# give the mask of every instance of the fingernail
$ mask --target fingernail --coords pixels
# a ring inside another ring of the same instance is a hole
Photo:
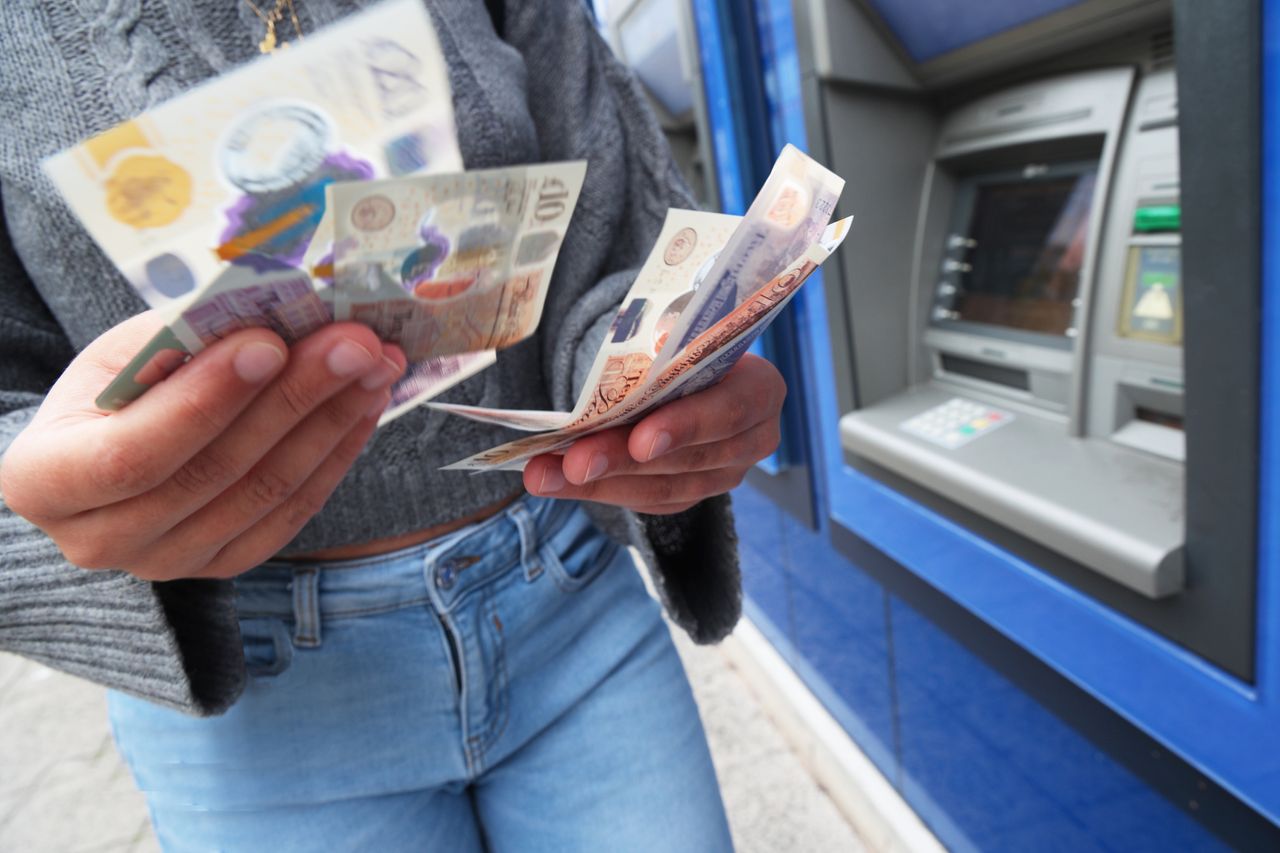
[[[652,441],[645,461],[650,461],[664,454],[671,448],[672,442],[672,437],[667,431],[659,431],[654,437]]]
[[[236,373],[244,382],[254,384],[260,383],[278,371],[285,363],[285,355],[278,347],[264,342],[252,342],[240,348],[233,360],[233,366]]]
[[[608,459],[606,455],[602,453],[594,453],[590,459],[584,482],[589,482],[602,476],[608,470]]]
[[[398,364],[384,355],[382,359],[383,364],[376,370],[369,372],[361,381],[361,386],[366,390],[372,390],[391,383],[400,375],[401,369]]]
[[[369,408],[365,417],[371,418],[380,417],[383,412],[387,407],[390,401],[390,394],[386,394],[378,396]]]
[[[349,339],[342,339],[329,353],[326,359],[327,366],[337,376],[348,376],[367,369],[375,362],[374,356],[364,347]]]
[[[538,494],[546,494],[558,492],[565,486],[566,481],[559,467],[557,466],[552,466],[545,469],[540,483],[538,489]]]

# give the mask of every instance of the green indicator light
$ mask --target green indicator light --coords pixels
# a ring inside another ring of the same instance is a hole
[[[1135,213],[1134,224],[1134,231],[1139,232],[1176,231],[1180,229],[1180,205],[1158,205],[1138,208]]]

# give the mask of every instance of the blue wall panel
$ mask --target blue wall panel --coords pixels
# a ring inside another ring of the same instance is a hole
[[[785,534],[784,546],[791,592],[793,627],[792,643],[797,654],[825,684],[838,686],[838,696],[837,717],[846,716],[841,704],[852,711],[843,722],[870,757],[891,776],[897,773],[894,746],[892,695],[886,619],[887,595],[879,584],[838,555],[827,540],[788,516],[784,516]]]
[[[806,529],[748,485],[734,491],[748,612],[820,700],[948,847],[955,850],[1212,851],[1226,849],[1204,828],[940,627],[833,548],[825,533]]]
[[[895,596],[891,608],[904,796],[951,847],[990,850],[1156,851],[1225,849],[1212,835],[1075,730],[964,647],[956,639]],[[1146,835],[1133,832],[1138,822],[1151,825]]]
[[[756,609],[758,615],[765,617],[779,640],[791,641],[793,629],[790,617],[791,611],[787,581],[787,568],[778,546],[783,537],[782,514],[778,507],[754,489],[744,487],[734,493],[734,509],[740,540],[739,550],[743,576],[744,593]]]

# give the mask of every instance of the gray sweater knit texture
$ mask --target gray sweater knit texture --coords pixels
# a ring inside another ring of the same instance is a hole
[[[48,390],[78,349],[145,306],[78,223],[39,169],[40,159],[149,108],[255,56],[261,25],[249,4],[235,0],[14,0],[0,4],[0,423],[0,454],[29,421]],[[589,163],[585,186],[558,261],[540,329],[534,337],[500,354],[497,365],[451,390],[443,399],[506,408],[569,408],[609,323],[671,206],[693,207],[658,127],[634,82],[597,34],[580,0],[509,1],[502,14],[491,17],[482,0],[427,0],[448,65],[463,156],[468,169],[581,158]],[[149,583],[117,571],[86,571],[70,565],[43,531],[6,509],[0,496],[0,648],[193,714],[219,714],[238,698],[246,678],[231,581]],[[441,472],[439,466],[512,437],[502,430],[419,409],[381,428],[326,506],[282,553],[296,553],[401,534],[459,518],[522,490],[519,475]],[[740,614],[740,586],[729,500],[721,496],[676,516],[654,518],[589,504],[589,511],[610,535],[641,548],[673,620],[700,642],[714,642],[729,632]],[[295,4],[305,33],[331,23],[365,5],[351,0],[300,0]]]

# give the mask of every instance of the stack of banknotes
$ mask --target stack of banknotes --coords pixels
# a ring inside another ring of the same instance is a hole
[[[124,406],[204,347],[246,326],[268,327],[292,343],[327,323],[355,320],[403,348],[411,365],[394,389],[384,423],[495,363],[496,352],[535,333],[551,276],[585,176],[586,162],[540,164],[484,171],[462,171],[447,71],[431,22],[418,0],[390,0],[205,85],[48,159],[43,167],[87,229],[165,325],[97,399],[105,410]],[[745,217],[673,209],[601,347],[573,412],[510,411],[431,403],[456,415],[535,433],[448,466],[474,471],[519,469],[536,454],[561,450],[587,433],[634,421],[656,406],[709,386],[725,374],[845,236],[849,220],[828,225],[844,181],[789,145]]]
[[[166,326],[97,399],[103,409],[121,408],[199,350],[238,329],[265,325],[291,343],[329,322],[349,320],[365,323],[406,351],[411,366],[393,389],[385,422],[494,363],[496,350],[530,336],[538,325],[551,274],[585,175],[585,162],[543,164],[463,173],[446,66],[431,22],[419,0],[391,0],[206,84],[48,159],[43,166],[72,209],[150,307],[160,310]]]
[[[520,470],[533,456],[561,451],[586,434],[635,422],[658,406],[703,389],[720,380],[765,330],[813,271],[836,250],[848,232],[851,217],[828,225],[845,181],[788,144],[745,217],[672,209],[652,250],[613,321],[572,412],[506,410],[438,403],[428,405],[463,417],[535,433],[446,466],[458,470]]]

